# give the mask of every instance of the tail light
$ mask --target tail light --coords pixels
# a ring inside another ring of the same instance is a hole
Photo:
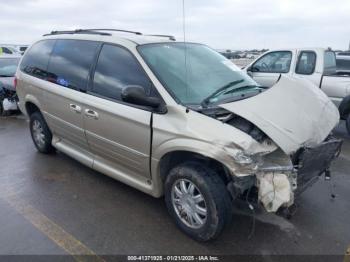
[[[14,87],[16,90],[17,84],[17,78],[15,76],[14,81]]]

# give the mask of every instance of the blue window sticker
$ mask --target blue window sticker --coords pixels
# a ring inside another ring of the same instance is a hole
[[[59,77],[58,76],[56,81],[57,83],[58,84],[62,86],[68,87],[69,85],[68,81],[63,78]]]

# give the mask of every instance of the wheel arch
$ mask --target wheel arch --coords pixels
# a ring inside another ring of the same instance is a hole
[[[231,181],[231,177],[229,169],[221,162],[216,159],[202,154],[194,151],[182,150],[177,150],[168,152],[162,156],[159,162],[158,167],[159,176],[162,183],[163,184],[170,170],[176,166],[182,163],[187,162],[196,162],[206,166],[212,169],[216,172],[226,185]]]
[[[38,100],[34,97],[32,95],[28,95],[25,100],[25,106],[24,104],[25,112],[28,116],[29,116],[35,112],[41,112],[40,108],[40,104]]]

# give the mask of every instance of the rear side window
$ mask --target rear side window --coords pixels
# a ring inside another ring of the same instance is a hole
[[[91,41],[77,40],[57,40],[54,47],[48,67],[49,76],[47,80],[62,86],[72,89],[85,92],[87,88],[89,74],[91,66],[93,65],[96,53],[99,43]]]
[[[327,75],[331,75],[336,73],[336,60],[335,53],[332,51],[326,51],[324,55],[324,74]]]
[[[55,41],[56,40],[46,40],[35,43],[26,53],[23,58],[19,69],[23,72],[42,79],[46,79],[48,74],[47,73],[47,68],[49,60]]]
[[[136,59],[130,52],[123,48],[116,46],[105,44],[101,51],[95,71],[92,92],[102,96],[116,100],[121,100],[121,93],[124,87],[131,85],[138,85],[144,87],[147,94],[150,94],[152,84]]]
[[[314,73],[316,64],[316,53],[312,51],[302,51],[299,56],[296,68],[296,72],[297,74],[310,75]]]
[[[265,55],[261,58],[253,65],[252,70],[255,72],[276,73],[288,73],[290,69],[290,66],[292,57],[292,53],[289,51],[279,51],[275,52],[272,52]]]
[[[350,71],[350,59],[345,59],[337,58],[337,62],[336,60],[337,66],[337,70],[343,70]]]

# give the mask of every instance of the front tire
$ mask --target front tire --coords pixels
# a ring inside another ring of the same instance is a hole
[[[34,112],[34,113],[30,115],[30,130],[32,138],[33,141],[35,146],[40,153],[48,154],[54,152],[55,148],[51,145],[52,139],[52,134],[47,125],[45,120],[40,112]]]
[[[222,231],[225,225],[230,222],[232,215],[232,204],[231,199],[225,185],[218,175],[213,170],[198,163],[192,162],[188,162],[180,165],[172,169],[166,179],[165,184],[165,200],[169,212],[178,227],[185,233],[196,240],[201,241],[208,241],[217,238]]]

